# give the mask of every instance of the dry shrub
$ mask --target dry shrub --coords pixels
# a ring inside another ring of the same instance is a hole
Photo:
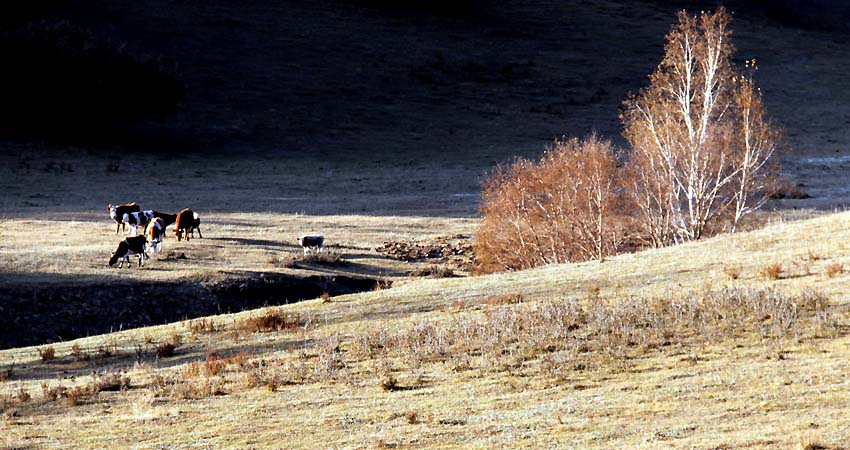
[[[410,272],[410,276],[418,277],[441,278],[448,278],[453,277],[456,275],[453,269],[447,266],[443,265],[429,265],[429,266],[417,269]]]
[[[622,210],[621,174],[617,164],[619,153],[609,142],[592,135],[583,140],[573,139],[557,141],[553,148],[548,149],[540,161],[518,160],[506,168],[500,168],[485,181],[481,211],[483,218],[474,243],[476,263],[474,270],[478,273],[518,270],[549,264],[602,258],[617,253],[626,227],[616,213]]]
[[[396,391],[401,389],[396,378],[392,374],[388,374],[380,381],[379,385],[382,390],[391,392]]]
[[[326,381],[339,379],[342,374],[342,370],[347,368],[343,358],[340,340],[339,336],[335,335],[318,346],[317,353],[313,369],[313,373],[317,381]]]
[[[67,387],[60,384],[52,386],[46,383],[41,384],[43,398],[47,401],[55,401],[63,399],[68,406],[76,406],[96,397],[100,392],[121,391],[128,389],[130,385],[130,377],[124,372],[119,371],[110,373],[100,373],[94,372],[91,379],[88,383],[75,386]]]
[[[309,368],[303,359],[299,359],[295,361],[288,361],[280,359],[267,359],[263,358],[246,362],[242,369],[248,387],[256,387],[263,386],[270,392],[274,392],[277,388],[287,385],[302,383],[309,379]]]
[[[43,347],[37,348],[38,355],[42,361],[49,361],[55,359],[55,348],[52,346]]]
[[[626,302],[595,302],[587,307],[575,300],[517,304],[487,308],[482,312],[468,312],[446,321],[422,320],[407,329],[394,332],[383,326],[352,339],[351,352],[360,357],[388,359],[401,358],[410,368],[433,362],[444,362],[458,370],[514,370],[528,366],[528,361],[537,360],[539,369],[554,374],[567,370],[582,370],[592,364],[607,360],[623,364],[642,353],[673,344],[694,345],[750,337],[781,339],[834,330],[836,326],[824,297],[814,292],[788,295],[766,289],[727,289],[702,294],[674,295],[651,299],[631,299]]]
[[[21,386],[16,394],[16,396],[17,400],[21,403],[26,403],[30,401],[31,397],[31,396],[28,391],[27,391],[22,387]]]
[[[418,423],[418,414],[415,412],[408,412],[405,416],[405,418],[408,424],[414,424]]]
[[[777,280],[781,278],[784,269],[782,264],[778,263],[773,263],[763,267],[759,272],[762,277],[769,280]]]
[[[155,374],[150,385],[152,392],[155,397],[167,397],[181,399],[198,399],[213,396],[225,395],[224,384],[224,380],[218,377],[200,377],[193,375],[186,377],[180,374],[176,375],[171,375]]]
[[[4,369],[0,369],[0,382],[5,382],[11,379],[13,372],[13,367],[9,367]]]
[[[742,266],[724,266],[723,271],[730,279],[735,280],[739,279],[742,272]]]
[[[845,268],[843,264],[839,263],[833,263],[826,266],[826,273],[829,278],[831,278],[845,274]]]
[[[189,321],[184,321],[184,326],[189,330],[192,335],[216,333],[222,330],[223,326],[212,319],[199,318]]]
[[[235,326],[240,330],[248,333],[296,330],[301,326],[301,319],[300,314],[269,310],[260,316],[246,318]]]
[[[320,299],[322,303],[327,303],[331,302],[331,298],[330,294],[326,291],[323,291],[319,298]]]
[[[374,291],[379,291],[391,288],[393,283],[392,284],[392,280],[386,279],[378,279],[380,280],[376,280],[373,290]]]
[[[347,264],[347,261],[343,259],[339,253],[331,252],[321,252],[317,253],[311,253],[302,256],[300,260],[296,259],[295,262],[302,262],[323,265],[340,265]]]
[[[524,298],[523,294],[519,293],[515,293],[513,294],[507,294],[491,295],[486,298],[485,303],[488,307],[516,304],[524,302]]]
[[[159,343],[156,347],[155,352],[156,358],[160,359],[163,358],[173,356],[177,347],[176,343],[169,341]]]

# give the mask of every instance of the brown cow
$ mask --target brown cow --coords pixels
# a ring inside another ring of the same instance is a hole
[[[177,215],[175,229],[175,234],[178,241],[185,237],[186,241],[189,241],[190,235],[194,238],[194,230],[197,229],[200,238],[203,238],[199,227],[200,221],[198,214],[187,208],[180,211]]]
[[[130,214],[134,212],[141,212],[140,208],[138,204],[134,202],[115,206],[111,204],[108,205],[108,209],[110,216],[117,224],[116,231],[116,235],[123,228],[126,232],[126,227],[123,219],[125,214]]]

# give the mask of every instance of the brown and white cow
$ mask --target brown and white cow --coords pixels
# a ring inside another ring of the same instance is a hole
[[[126,261],[129,269],[131,265],[129,261],[129,255],[137,255],[139,259],[138,263],[139,267],[143,267],[144,258],[147,257],[147,243],[145,235],[139,235],[130,237],[129,237],[120,242],[116,251],[112,253],[108,263],[111,268],[120,258],[121,261],[118,267],[121,268]]]
[[[114,206],[111,204],[108,205],[109,216],[117,223],[116,234],[123,228],[126,232],[125,222],[123,220],[123,215],[141,211],[139,205],[135,202]]]
[[[164,237],[165,231],[165,223],[163,219],[159,217],[155,217],[148,225],[146,229],[145,235],[153,253],[157,253]]]
[[[174,233],[179,242],[184,237],[189,242],[190,236],[194,237],[194,231],[197,230],[200,238],[203,238],[199,227],[200,223],[200,219],[198,214],[187,208],[180,211],[177,215]]]

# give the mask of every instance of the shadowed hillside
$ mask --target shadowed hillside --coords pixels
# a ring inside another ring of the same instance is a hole
[[[174,76],[181,93],[177,113],[153,120],[151,114],[130,122],[139,131],[123,142],[159,149],[215,146],[268,151],[293,150],[344,153],[368,151],[384,154],[452,154],[462,150],[465,157],[502,159],[512,154],[534,152],[561,134],[581,135],[593,130],[619,140],[618,109],[629,92],[639,89],[662,55],[663,37],[673,22],[677,8],[711,7],[708,2],[530,1],[406,2],[402,8],[393,2],[325,0],[313,2],[173,2],[161,0],[76,2],[69,0],[55,8],[31,13],[33,18],[51,16],[98,37],[105,47],[128,48],[142,60],[160,61],[166,73]],[[786,128],[795,151],[819,151],[846,148],[849,138],[846,123],[850,101],[842,66],[849,56],[843,33],[802,29],[778,19],[773,9],[730,1],[729,8],[737,13],[734,26],[739,59],[757,57],[761,69],[757,77],[771,112]],[[84,99],[55,97],[51,102],[81,104]],[[99,121],[107,113],[104,105],[89,119]],[[166,95],[156,104],[165,111],[172,100]],[[798,13],[799,1],[781,11]],[[131,94],[147,84],[124,86]],[[162,93],[153,83],[149,94]]]

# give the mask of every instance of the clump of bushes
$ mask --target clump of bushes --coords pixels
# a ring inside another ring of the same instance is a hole
[[[537,161],[521,159],[497,171],[485,181],[481,211],[483,219],[475,240],[476,271],[481,272],[510,271],[549,264],[605,258],[620,251],[643,247],[659,247],[697,240],[724,231],[736,231],[744,218],[761,207],[776,192],[778,167],[773,157],[781,145],[780,128],[767,117],[759,88],[754,85],[755,60],[747,60],[742,68],[732,62],[731,14],[723,8],[693,16],[683,12],[668,36],[663,60],[649,78],[649,85],[626,100],[622,116],[624,135],[631,147],[627,158],[609,143],[593,135],[585,139],[561,139]]]

